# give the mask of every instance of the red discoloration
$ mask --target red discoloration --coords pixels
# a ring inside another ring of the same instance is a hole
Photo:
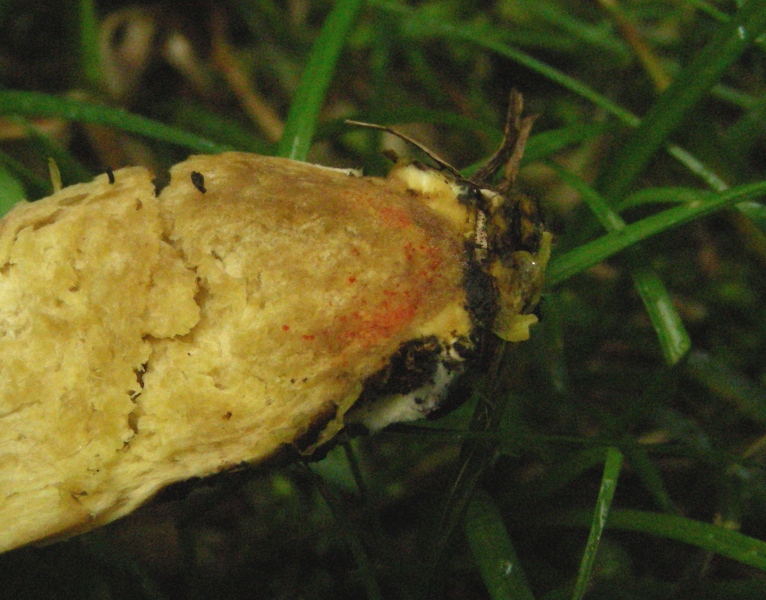
[[[340,338],[347,343],[356,342],[365,347],[369,347],[384,339],[388,339],[414,319],[417,314],[418,305],[404,302],[394,303],[383,301],[374,309],[370,312],[354,312],[350,318],[351,327],[340,333]]]
[[[420,299],[427,296],[430,288],[437,284],[441,276],[440,271],[445,259],[439,248],[415,239],[405,243],[402,247],[404,257],[412,269],[406,282],[396,283],[378,292],[379,297],[369,297],[363,294],[355,298],[354,311],[334,317],[341,330],[336,334],[338,340],[344,344],[351,344],[367,348],[393,337],[406,328],[416,319],[421,303]],[[351,275],[348,280],[351,284],[358,279]]]
[[[412,226],[412,222],[408,211],[398,207],[383,207],[378,210],[384,224],[390,227],[403,229]]]
[[[359,287],[359,294],[343,302],[346,308],[333,315],[333,325],[327,330],[316,333],[319,338],[324,339],[328,337],[346,350],[338,350],[343,356],[367,349],[396,338],[413,326],[434,292],[433,287],[441,285],[443,278],[441,270],[448,261],[444,248],[430,242],[424,234],[418,230],[421,226],[416,215],[408,206],[395,204],[384,205],[375,197],[364,194],[353,197],[354,206],[362,205],[384,226],[392,230],[391,235],[400,239],[400,255],[394,259],[399,263],[400,273],[381,289],[376,282],[367,281]],[[370,251],[349,245],[347,252],[354,257],[369,256]],[[361,273],[341,275],[351,285],[360,283]],[[314,335],[303,335],[303,339],[308,342],[314,339]],[[393,231],[409,228],[408,232]]]
[[[389,338],[394,332],[403,327],[416,316],[418,306],[415,304],[401,303],[394,304],[383,301],[362,325],[363,329],[362,334],[372,342],[377,338]]]
[[[284,324],[286,325],[282,325],[283,332],[284,331],[289,331],[290,327],[291,326]]]

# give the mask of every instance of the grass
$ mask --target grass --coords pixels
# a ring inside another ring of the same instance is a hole
[[[494,149],[510,87],[519,88],[537,119],[520,184],[542,200],[557,240],[542,305],[544,318],[529,342],[506,348],[487,369],[472,371],[457,391],[464,404],[441,419],[346,441],[317,463],[229,475],[180,500],[151,507],[142,514],[66,543],[0,555],[0,597],[27,598],[684,598],[754,598],[766,594],[766,456],[766,314],[763,310],[766,252],[763,108],[766,4],[752,0],[741,7],[701,0],[500,2],[483,11],[465,0],[435,0],[416,7],[382,0],[299,3],[231,1],[221,13],[159,3],[155,49],[177,28],[191,41],[193,68],[183,75],[158,53],[130,93],[110,96],[108,81],[125,73],[111,68],[98,37],[98,21],[126,4],[83,0],[73,7],[6,0],[0,2],[0,115],[0,211],[21,197],[35,198],[48,194],[47,158],[54,156],[66,185],[106,169],[140,161],[161,170],[192,152],[255,151],[380,172],[379,133],[347,129],[342,118],[416,127],[413,135],[468,172]],[[216,31],[225,33],[230,52],[214,55]],[[280,137],[268,125],[271,112],[285,118]],[[238,73],[250,86],[236,89],[222,73]]]

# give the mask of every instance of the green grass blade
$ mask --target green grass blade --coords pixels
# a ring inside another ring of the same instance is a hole
[[[729,127],[726,133],[726,147],[733,156],[738,156],[744,158],[752,151],[763,135],[763,125],[766,120],[766,97],[747,107],[745,114]]]
[[[686,543],[699,548],[766,571],[766,542],[723,527],[706,523],[683,517],[645,511],[616,509],[610,512],[606,526],[609,529],[638,532]],[[589,527],[592,519],[591,511],[579,511],[561,512],[545,522],[558,526],[572,526]]]
[[[503,41],[489,28],[473,28],[447,23],[428,22],[418,22],[417,27],[432,35],[467,41],[515,62],[545,77],[594,104],[630,127],[637,127],[642,122],[639,117],[580,81],[514,47],[510,46]],[[673,143],[666,146],[668,153],[714,189],[722,191],[727,187],[720,177],[689,152]],[[396,3],[383,0],[374,0],[370,4],[397,15],[401,18],[417,21],[424,21],[415,9]]]
[[[18,179],[16,179],[6,167],[0,164],[0,217],[6,214],[16,203],[25,199],[25,191],[23,186]]]
[[[601,122],[594,124],[575,124],[539,133],[531,137],[526,144],[522,164],[527,164],[545,158],[574,145],[592,138],[604,132],[606,128]],[[470,179],[471,175],[484,164],[485,160],[483,159],[461,170],[461,174]],[[498,143],[502,136],[497,130],[497,137]]]
[[[637,444],[630,445],[626,444],[627,447],[623,447],[624,453],[631,466],[638,476],[644,487],[650,494],[660,509],[666,512],[671,513],[678,512],[663,481],[662,474],[660,470],[657,466],[650,458],[644,446]]]
[[[207,109],[200,103],[193,103],[186,98],[172,104],[169,108],[169,112],[172,112],[172,121],[174,126],[201,136],[214,142],[230,145],[237,150],[265,155],[270,155],[274,153],[277,144],[268,142],[254,134],[235,120]]]
[[[759,0],[749,0],[735,16],[719,28],[712,40],[676,78],[672,84],[658,99],[637,128],[633,131],[625,144],[620,147],[609,167],[602,177],[600,188],[603,194],[612,199],[619,199],[627,193],[650,159],[668,137],[682,122],[696,104],[719,79],[723,73],[766,28],[766,3]]]
[[[20,162],[6,153],[0,150],[0,163],[26,190],[25,200],[36,199],[52,194],[52,185],[50,181],[42,178],[37,175]]]
[[[676,308],[662,280],[647,264],[647,259],[641,248],[630,248],[627,252],[631,262],[631,275],[636,289],[640,296],[656,334],[665,360],[668,365],[673,365],[680,361],[687,354],[691,347],[691,339]]]
[[[618,200],[622,197],[653,154],[663,143],[678,122],[715,82],[726,67],[738,57],[747,46],[748,36],[740,36],[740,30],[745,24],[752,39],[766,26],[766,8],[752,2],[725,26],[721,27],[713,40],[663,95],[632,135],[602,179],[605,195]],[[690,349],[690,339],[664,285],[658,276],[645,266],[646,262],[640,250],[633,250],[632,261],[638,267],[632,270],[632,277],[646,307],[668,363],[673,364]],[[673,145],[669,151],[707,181],[708,185],[720,191],[726,190],[727,185],[703,166],[682,148]],[[605,219],[614,220],[604,209],[603,202],[590,201],[596,205],[596,215],[606,227]],[[549,270],[549,280],[555,280],[556,275]]]
[[[592,520],[588,539],[583,557],[581,561],[573,596],[573,600],[581,600],[585,595],[603,531],[610,511],[618,479],[622,467],[623,455],[615,448],[611,447],[607,449],[605,464],[598,497]]]
[[[426,123],[446,126],[452,130],[463,130],[473,133],[480,132],[487,135],[488,142],[494,146],[499,145],[502,139],[502,132],[494,126],[449,111],[437,110],[427,110],[420,108],[398,108],[394,107],[381,111],[360,112],[348,118],[358,121],[393,126],[406,123]],[[575,123],[535,134],[527,141],[523,158],[524,165],[547,157],[579,143],[594,138],[608,131],[608,125],[603,123]],[[350,129],[343,118],[321,124],[315,137],[326,137],[339,134]],[[484,163],[483,159],[475,164],[460,170],[466,178]]]
[[[535,481],[534,488],[529,490],[529,494],[538,499],[545,499],[561,491],[587,472],[603,463],[605,459],[605,448],[601,446],[595,446],[573,452],[569,454],[554,465],[547,469],[544,476]]]
[[[464,522],[464,528],[470,549],[490,596],[494,600],[535,600],[521,567],[514,548],[505,528],[501,515],[491,497],[486,492],[477,489],[468,506]]]
[[[310,475],[312,481],[324,500],[334,519],[343,533],[347,544],[358,566],[361,580],[365,587],[367,597],[371,600],[382,600],[384,597],[377,581],[373,565],[361,538],[360,531],[350,519],[349,512],[343,499],[332,487],[329,483],[316,473],[312,465],[304,465],[305,472]]]
[[[660,346],[667,363],[671,365],[676,363],[687,353],[691,346],[691,341],[685,327],[673,304],[669,294],[660,278],[652,271],[644,266],[647,262],[640,248],[631,248],[629,252],[633,267],[631,273],[635,287],[643,302],[657,335]],[[602,196],[591,187],[556,164],[549,162],[563,180],[579,193],[606,230],[618,236],[627,226],[622,217],[613,210]],[[549,284],[556,280],[549,267],[546,277]],[[554,260],[567,256],[587,246],[584,245]]]
[[[598,137],[607,131],[608,127],[603,123],[574,123],[563,127],[534,134],[527,142],[523,158],[523,163],[533,162],[549,156],[576,144]]]
[[[722,23],[728,22],[731,18],[728,14],[716,8],[708,2],[704,0],[683,0],[688,4],[696,8],[710,17]],[[755,44],[762,49],[766,49],[766,39],[762,38],[755,39]]]
[[[362,0],[339,0],[326,20],[313,46],[293,99],[278,150],[279,156],[305,161],[316,129],[319,114],[328,87],[336,68],[338,59],[357,15],[363,4]]]
[[[766,423],[766,388],[731,368],[724,362],[699,349],[690,353],[686,368],[686,372],[699,383],[721,398],[731,403],[743,414],[749,418],[761,424]]]
[[[695,201],[707,194],[705,190],[694,188],[666,187],[656,188],[642,189],[626,197],[615,205],[615,209],[621,212],[625,210],[645,205],[658,204],[682,204]]]
[[[577,42],[575,48],[593,47],[608,53],[621,61],[628,62],[631,58],[631,52],[626,42],[614,31],[581,19],[555,3],[540,2],[533,0],[527,0],[523,3],[523,8],[535,15],[539,15],[542,19]]]
[[[80,66],[84,79],[91,88],[95,90],[99,89],[102,81],[102,76],[98,24],[94,0],[79,0],[78,5]]]
[[[415,35],[431,35],[456,40],[465,41],[509,59],[555,82],[620,119],[623,123],[636,127],[641,120],[636,116],[580,81],[521,51],[504,43],[490,25],[471,25],[467,26],[434,20],[428,15],[420,14],[417,10],[404,5],[384,0],[375,0],[369,3],[380,9],[397,15],[408,20],[408,26]]]
[[[512,399],[508,384],[513,354],[517,350],[516,346],[501,342],[495,351],[492,363],[478,393],[479,399],[474,408],[470,429],[474,433],[487,433],[491,435],[466,440],[462,447],[454,480],[449,495],[444,503],[438,525],[434,530],[427,532],[428,538],[424,546],[430,554],[425,560],[426,569],[419,583],[419,597],[426,597],[447,546],[448,541],[455,527],[461,523],[480,477],[496,453],[499,445],[496,434],[502,433],[503,415]]]
[[[751,219],[756,226],[762,231],[766,231],[766,204],[759,202],[745,202],[738,205],[738,208],[742,214]]]
[[[728,189],[728,185],[725,181],[693,155],[683,148],[675,144],[668,144],[666,148],[669,154],[688,169],[692,173],[701,179],[707,185],[714,190],[719,191],[724,191]]]
[[[494,125],[447,110],[427,109],[415,106],[388,106],[384,108],[367,110],[356,113],[347,118],[362,122],[393,126],[411,123],[426,123],[445,126],[451,130],[462,130],[468,132],[479,132],[486,134],[491,144],[499,144],[502,139],[502,132]],[[345,118],[323,122],[318,129],[317,137],[322,136],[324,137],[349,130],[350,126],[345,123]]]
[[[157,140],[172,143],[201,153],[216,153],[231,150],[230,146],[217,143],[151,119],[116,108],[103,105],[34,92],[10,91],[0,91],[0,114],[5,115],[15,114],[30,117],[42,116],[57,117],[70,121],[106,125]]]
[[[28,120],[20,117],[14,117],[13,120],[25,128],[28,142],[31,149],[39,156],[53,159],[59,167],[64,185],[80,182],[88,181],[93,177],[93,173],[80,162],[69,149],[50,137],[42,133],[30,124]]]
[[[616,510],[609,515],[608,528],[640,532],[683,542],[757,568],[766,572],[766,542],[748,536],[725,528],[678,516],[631,510]]]
[[[709,195],[696,202],[674,207],[631,224],[618,231],[614,231],[554,259],[548,267],[546,278],[549,285],[555,286],[572,276],[649,237],[746,200],[750,200],[766,194],[766,181],[736,187],[724,193]]]
[[[704,0],[683,0],[688,4],[696,8],[711,17],[721,22],[726,22],[729,18],[727,14],[719,10]]]
[[[620,212],[640,206],[655,204],[681,204],[693,202],[707,197],[708,192],[697,188],[664,187],[660,188],[652,188],[640,190],[627,196],[613,207]],[[766,205],[760,202],[748,201],[739,203],[735,207],[741,215],[748,219],[763,232],[766,233]],[[724,192],[730,189],[726,184],[716,191]]]
[[[577,192],[590,209],[601,225],[609,232],[619,231],[626,227],[626,223],[622,218],[610,205],[605,198],[592,187],[578,177],[572,174],[554,161],[546,161],[546,164],[555,171],[560,178]]]
[[[711,95],[714,97],[724,101],[731,105],[744,111],[757,111],[763,106],[764,102],[759,96],[748,93],[740,89],[732,87],[723,83],[717,83],[711,90]],[[743,117],[747,118],[747,113]],[[756,43],[760,42],[757,39]]]

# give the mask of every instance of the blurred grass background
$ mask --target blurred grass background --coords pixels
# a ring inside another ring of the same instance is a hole
[[[345,441],[317,463],[241,471],[173,490],[138,514],[69,542],[0,555],[0,598],[307,598],[766,598],[766,436],[766,262],[765,151],[766,3],[692,0],[433,0],[429,2],[265,0],[159,2],[0,0],[0,207],[49,194],[48,158],[53,156],[67,185],[128,164],[146,164],[161,178],[169,166],[191,154],[232,148],[384,173],[380,132],[349,129],[344,118],[397,126],[466,171],[490,155],[498,143],[510,88],[523,92],[527,113],[538,115],[519,185],[540,199],[557,240],[542,304],[543,319],[530,341],[509,349],[488,368],[471,372],[454,394],[461,408],[438,420]]]

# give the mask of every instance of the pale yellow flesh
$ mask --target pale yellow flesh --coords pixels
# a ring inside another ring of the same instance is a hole
[[[427,206],[431,199],[407,191],[400,181],[363,178],[291,161],[231,153],[212,157],[195,157],[173,168],[171,185],[156,199],[148,171],[138,168],[116,171],[113,185],[102,175],[91,183],[69,187],[42,201],[17,207],[0,222],[0,552],[41,539],[90,529],[128,513],[168,483],[224,470],[245,461],[257,462],[300,437],[318,419],[321,431],[317,443],[330,438],[341,426],[342,416],[359,394],[363,380],[380,369],[403,342],[432,333],[445,339],[470,333],[462,281],[465,231]],[[192,186],[191,171],[202,173],[206,194]]]

